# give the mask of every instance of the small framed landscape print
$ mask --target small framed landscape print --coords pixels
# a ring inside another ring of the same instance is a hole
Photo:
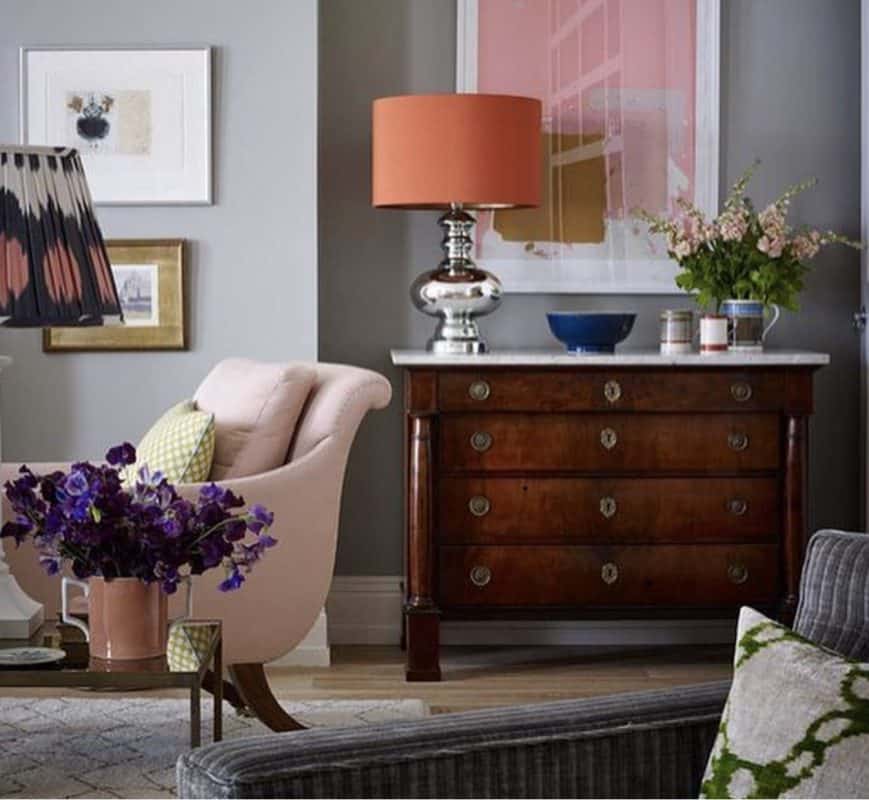
[[[206,47],[192,49],[72,48],[25,48],[20,53],[21,140],[23,144],[74,147],[80,151],[95,204],[211,204],[211,49]]]
[[[128,264],[118,263],[112,265],[112,271],[118,290],[125,323],[131,327],[159,327],[159,280],[158,265],[154,263],[136,263]]]
[[[125,323],[120,325],[83,327],[52,327],[43,330],[43,349],[47,352],[63,351],[148,350],[186,350],[184,311],[184,240],[108,240],[106,244],[112,271],[118,291]]]

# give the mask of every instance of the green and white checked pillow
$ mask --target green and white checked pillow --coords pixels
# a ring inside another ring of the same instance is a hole
[[[137,447],[137,462],[127,470],[126,481],[132,482],[142,466],[146,464],[151,472],[160,471],[172,484],[201,482],[207,480],[211,470],[215,441],[214,415],[197,409],[193,401],[185,400],[165,412],[145,435]]]
[[[851,661],[814,644],[750,608],[743,608],[739,619],[733,683],[701,788],[701,798],[832,798],[869,797],[869,664]]]
[[[206,658],[217,626],[216,623],[185,621],[170,626],[167,645],[167,660],[170,670],[174,672],[192,672],[198,670]]]

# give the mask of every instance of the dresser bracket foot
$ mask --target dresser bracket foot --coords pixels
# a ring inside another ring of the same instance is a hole
[[[442,679],[441,673],[439,669],[431,671],[413,670],[409,668],[406,671],[405,676],[406,682],[440,682]]]
[[[441,680],[441,673],[439,663],[439,642],[440,615],[438,610],[433,604],[415,605],[408,604],[405,608],[405,624],[407,648],[406,677],[407,682],[436,682]]]

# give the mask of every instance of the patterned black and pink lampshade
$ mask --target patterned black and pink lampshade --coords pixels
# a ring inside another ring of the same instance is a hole
[[[122,321],[121,307],[102,234],[94,216],[93,205],[80,157],[73,148],[25,147],[0,145],[0,324],[8,326],[73,326],[111,324]]]

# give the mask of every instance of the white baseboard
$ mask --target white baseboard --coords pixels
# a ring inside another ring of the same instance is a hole
[[[441,629],[441,643],[449,645],[625,645],[629,646],[728,643],[734,640],[735,622],[724,620],[651,620],[570,620],[445,622]],[[327,603],[328,617],[328,636],[330,644],[362,644],[395,645],[399,643],[401,630],[401,576],[345,576],[337,575],[334,579]]]
[[[626,646],[729,643],[734,640],[735,622],[723,620],[650,620],[574,620],[444,622],[441,629],[441,643],[448,645],[485,645],[545,646],[549,645]],[[401,632],[401,576],[340,576],[334,578],[325,608],[304,640],[293,650],[272,662],[272,666],[328,667],[330,663],[330,644],[351,645],[398,645]]]
[[[329,641],[333,644],[398,644],[400,640],[402,599],[401,594],[401,576],[359,576],[335,575],[327,602],[329,625]]]
[[[323,609],[306,637],[293,649],[284,655],[272,661],[269,665],[281,667],[292,666],[317,667],[328,667],[331,662],[326,609]]]

